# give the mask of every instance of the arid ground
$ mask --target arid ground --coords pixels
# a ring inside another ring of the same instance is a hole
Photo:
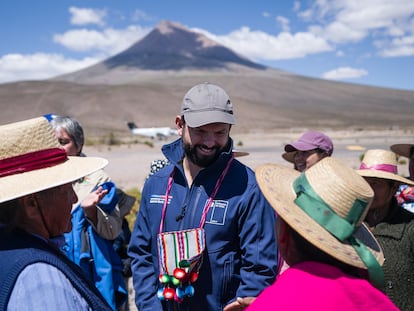
[[[136,188],[141,189],[149,172],[151,161],[155,159],[165,159],[160,150],[162,145],[169,141],[152,140],[153,146],[143,143],[115,146],[100,145],[96,146],[86,146],[84,150],[88,156],[100,156],[108,159],[109,163],[105,170],[120,187],[126,189]],[[353,168],[357,169],[360,163],[360,157],[366,149],[372,149],[376,148],[389,149],[389,146],[395,143],[414,143],[413,131],[401,130],[390,130],[388,131],[325,131],[332,139],[334,143],[334,156],[344,160]],[[254,169],[262,163],[268,162],[289,165],[281,156],[285,144],[298,139],[302,132],[292,131],[284,132],[268,132],[231,135],[236,149],[250,152],[248,156],[240,157],[239,160]],[[407,175],[407,159],[400,158],[399,173],[403,175]]]

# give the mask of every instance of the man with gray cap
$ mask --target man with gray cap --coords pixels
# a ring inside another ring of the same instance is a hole
[[[136,294],[135,300],[139,310],[242,310],[265,288],[274,282],[278,258],[272,248],[276,246],[274,231],[274,213],[259,189],[253,171],[234,158],[232,151],[233,142],[230,136],[230,127],[236,123],[230,98],[221,87],[207,82],[192,87],[183,98],[181,114],[176,117],[176,125],[181,138],[161,148],[169,164],[148,178],[143,188],[141,204],[129,245],[129,254],[132,258],[133,283]]]

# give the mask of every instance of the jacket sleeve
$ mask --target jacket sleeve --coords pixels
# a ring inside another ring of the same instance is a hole
[[[133,276],[133,284],[135,292],[135,301],[136,305],[140,311],[159,311],[163,310],[160,301],[157,296],[158,278],[155,269],[155,265],[157,265],[152,253],[152,249],[155,249],[152,244],[156,242],[150,227],[148,211],[145,200],[148,196],[146,192],[146,187],[143,188],[142,197],[139,210],[131,237],[128,251],[128,255],[132,258],[131,265]]]
[[[117,203],[115,207],[110,213],[105,212],[104,210],[97,205],[96,207],[97,215],[97,221],[96,226],[91,222],[90,222],[95,231],[103,238],[110,240],[114,240],[120,233],[122,229],[122,222],[123,218],[121,217],[119,207]],[[94,188],[98,187],[98,186],[111,181],[110,177],[106,173],[105,171],[101,170],[94,174],[89,175],[91,180],[94,184]],[[92,188],[89,192],[93,190]]]
[[[240,242],[242,266],[240,272],[241,282],[236,297],[255,297],[259,295],[261,291],[270,285],[275,281],[277,269],[277,248],[275,228],[275,215],[274,211],[265,198],[256,184],[252,186],[250,195],[246,195],[245,206],[239,218]]]

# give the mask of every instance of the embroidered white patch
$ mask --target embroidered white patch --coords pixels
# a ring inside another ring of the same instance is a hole
[[[228,201],[220,200],[214,200],[207,216],[206,223],[218,225],[224,225],[228,206],[229,202]]]

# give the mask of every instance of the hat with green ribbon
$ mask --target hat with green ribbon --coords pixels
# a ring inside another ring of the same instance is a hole
[[[343,162],[333,157],[328,157],[323,159],[301,174],[301,173],[291,168],[275,164],[266,164],[259,166],[256,170],[256,176],[259,186],[267,200],[276,211],[279,216],[304,238],[321,250],[340,261],[352,266],[368,270],[369,280],[377,287],[382,287],[384,282],[383,272],[381,267],[384,261],[384,256],[381,248],[373,235],[363,222],[374,194],[368,183],[352,169]]]

